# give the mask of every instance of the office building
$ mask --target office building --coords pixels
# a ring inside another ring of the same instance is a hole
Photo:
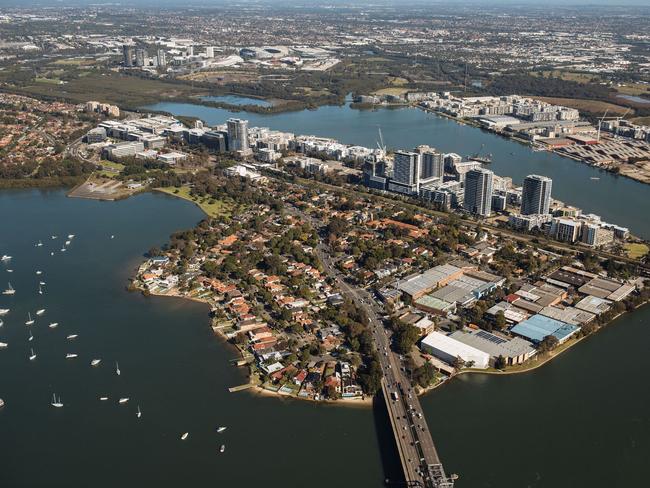
[[[142,67],[145,65],[146,51],[141,48],[137,48],[135,52],[135,66]]]
[[[248,132],[248,121],[246,120],[232,118],[227,120],[228,142],[228,149],[233,152],[240,151],[249,151]]]
[[[209,46],[207,47],[206,48],[206,57],[209,58],[214,58],[214,47],[210,46]]]
[[[388,188],[392,191],[408,194],[418,193],[419,189],[420,173],[420,156],[418,153],[405,151],[397,151],[394,156],[393,171],[393,176]]]
[[[165,51],[161,49],[160,48],[157,52],[157,62],[159,67],[165,67],[167,64]]]
[[[492,203],[493,185],[493,172],[482,168],[469,170],[466,175],[465,182],[464,201],[463,205],[466,210],[473,214],[485,217],[490,216]]]
[[[416,148],[416,152],[420,154],[420,183],[423,184],[437,179],[442,180],[444,173],[444,156],[434,148],[427,146],[420,146]]]
[[[597,247],[603,246],[612,243],[614,239],[614,231],[603,227],[597,223],[587,222],[583,224],[581,232],[581,242],[590,246]]]
[[[568,218],[554,218],[551,224],[550,235],[559,241],[574,243],[577,240],[580,234],[581,222],[577,220]]]
[[[548,214],[550,206],[552,184],[552,180],[547,177],[536,175],[529,175],[524,179],[522,196],[521,215],[544,214]]]
[[[132,67],[133,65],[133,46],[124,44],[126,45],[123,45],[123,63],[125,67]]]

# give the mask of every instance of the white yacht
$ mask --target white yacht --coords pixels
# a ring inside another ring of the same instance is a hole
[[[11,284],[12,283],[8,283],[8,288],[2,292],[4,296],[5,295],[14,295],[16,291],[13,288]]]
[[[8,347],[8,343],[0,342],[0,349],[3,349]]]
[[[72,239],[76,236],[74,234],[70,234],[66,237],[70,240]]]
[[[136,414],[138,418],[141,418],[142,414],[139,406],[138,404],[137,413],[138,414]]]
[[[101,402],[102,401],[107,401],[109,398],[106,396],[101,397],[99,398]]]
[[[78,336],[78,334],[71,334],[66,337],[67,340],[73,340],[77,338]]]
[[[36,273],[36,275],[41,275],[42,273],[42,271],[41,270],[37,270]]]
[[[189,434],[190,433],[186,432],[181,435],[181,440],[186,440],[188,438]]]
[[[44,314],[46,309],[39,309],[38,311],[37,309],[36,315],[38,315],[39,316]]]
[[[0,326],[1,328],[4,324],[4,322],[1,318],[0,320]]]
[[[116,360],[116,373],[118,376],[121,375],[121,370],[120,372],[119,366]]]
[[[30,335],[28,339],[29,342],[32,342],[34,338],[30,329]]]
[[[0,399],[0,408],[2,408],[5,404],[4,400],[1,397]]]
[[[228,428],[223,426],[222,427],[218,427],[217,429],[217,433],[220,433],[226,430]]]
[[[0,309],[0,316],[2,316],[8,314],[10,311],[10,309]]]
[[[3,255],[0,259],[1,261],[6,262],[12,259],[12,256],[7,255]]]
[[[30,325],[34,324],[35,320],[31,318],[31,313],[28,312],[28,321],[25,322],[25,325]]]
[[[71,244],[71,242],[72,241],[68,240],[66,242],[65,240],[65,245],[67,246]]]
[[[56,408],[61,408],[63,407],[63,403],[61,401],[60,397],[57,399],[55,394],[53,394],[53,399],[51,405],[55,407]]]
[[[62,252],[66,252],[66,248],[62,248],[61,251]]]
[[[224,453],[225,451],[225,446],[223,443],[220,447],[219,451],[221,452],[219,453]]]
[[[119,404],[124,404],[128,402],[129,400],[129,398],[128,397],[124,397],[119,399]]]
[[[90,364],[94,367],[99,365],[101,361],[101,359],[93,359]]]
[[[46,285],[46,282],[42,281],[39,281],[39,285],[44,286]]]
[[[58,238],[58,236],[54,235],[52,235],[51,238],[53,240]]]
[[[43,294],[42,287],[39,283],[38,293],[42,295]]]
[[[78,356],[78,354],[74,353],[67,353],[66,355],[66,359],[70,359],[77,358]]]
[[[14,270],[12,269],[7,269],[6,271],[9,273],[13,273]]]
[[[37,356],[34,352],[33,349],[30,349],[30,353],[29,360],[31,361],[35,360]]]
[[[43,243],[39,240],[37,244],[36,243],[36,247],[42,247],[43,245]]]
[[[48,327],[54,329],[52,328],[56,328],[58,326],[58,322],[53,322],[49,324]]]

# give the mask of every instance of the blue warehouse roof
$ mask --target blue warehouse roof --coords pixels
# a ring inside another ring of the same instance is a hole
[[[512,328],[511,332],[535,342],[541,342],[547,335],[554,335],[561,342],[576,332],[578,327],[539,314],[531,317],[523,321]]]

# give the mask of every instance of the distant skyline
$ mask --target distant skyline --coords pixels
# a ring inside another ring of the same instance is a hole
[[[227,4],[230,6],[254,4],[302,7],[312,6],[316,7],[339,6],[383,6],[396,5],[405,6],[446,5],[450,7],[457,5],[476,5],[497,7],[501,5],[508,6],[521,6],[532,5],[538,8],[550,7],[549,8],[578,6],[583,7],[650,7],[650,0],[546,0],[542,2],[535,0],[406,0],[402,1],[390,0],[302,0],[295,1],[285,0],[191,0],[181,4],[175,0],[143,0],[115,1],[103,3],[93,0],[0,0],[0,7],[63,6],[159,6],[184,8],[189,7],[207,7]]]

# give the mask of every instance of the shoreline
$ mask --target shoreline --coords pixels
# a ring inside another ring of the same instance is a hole
[[[601,326],[589,335],[584,335],[576,339],[571,340],[566,347],[560,349],[555,352],[551,351],[539,362],[523,368],[510,370],[484,370],[474,369],[462,370],[449,377],[449,379],[423,389],[419,389],[417,395],[425,395],[448,382],[457,376],[470,374],[500,376],[516,375],[530,373],[544,366],[573,348],[584,340],[588,338],[596,336],[598,332],[612,325],[621,317],[635,312],[646,305],[650,304],[650,300],[637,304],[632,311],[623,311],[616,315],[609,321]]]
[[[373,398],[366,395],[360,398],[355,398],[331,400],[317,400],[278,392],[274,392],[264,388],[260,385],[255,385],[245,390],[250,394],[271,397],[278,399],[287,401],[291,400],[304,401],[318,404],[335,406],[360,407],[364,408],[371,407]],[[131,286],[127,288],[131,291],[137,291],[141,293],[146,297],[159,297],[174,298],[183,300],[187,300],[206,305],[211,308],[209,301],[204,299],[174,294],[165,294],[153,293],[142,288],[132,280]],[[210,327],[215,335],[225,343],[231,346],[238,351],[241,357],[241,350],[236,346],[232,345],[226,335],[219,330],[210,325]],[[252,377],[247,372],[246,377],[249,382]],[[239,368],[242,366],[234,366]]]
[[[518,142],[534,150],[536,147],[533,143],[515,136],[507,136],[500,132],[482,128],[482,127],[466,119],[459,118],[433,110],[416,105],[412,108],[417,108],[427,113],[435,115],[455,122],[459,124],[468,126],[483,130],[487,132],[506,139]],[[558,156],[563,157],[590,167],[610,174],[613,176],[621,176],[645,185],[650,185],[650,181],[642,178],[638,178],[631,174],[615,171],[609,168],[594,165],[581,158],[572,156],[562,153],[555,149],[549,148],[541,151],[552,153]]]

